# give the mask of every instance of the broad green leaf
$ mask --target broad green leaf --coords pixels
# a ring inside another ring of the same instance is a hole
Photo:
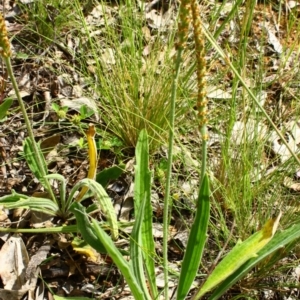
[[[158,293],[156,284],[155,263],[155,245],[153,236],[152,225],[152,221],[153,215],[151,201],[151,173],[149,169],[149,155],[148,138],[146,130],[142,130],[139,137],[136,149],[136,157],[135,178],[134,195],[135,211],[138,212],[139,208],[144,199],[144,208],[142,212],[144,215],[142,222],[142,246],[141,248],[145,262],[146,271],[151,292],[152,299],[156,299],[158,297]]]
[[[257,253],[269,242],[275,233],[279,224],[281,213],[276,218],[268,220],[261,230],[251,236],[243,242],[236,245],[224,258],[216,267],[205,282],[201,289],[196,295],[194,299],[199,299],[203,295],[212,289],[228,277],[247,261],[252,258],[257,257]]]
[[[123,174],[124,170],[124,167],[122,166],[112,166],[114,167],[107,168],[103,170],[96,175],[96,181],[101,184],[104,188],[108,185],[109,181],[114,180],[116,180],[119,176]]]
[[[139,207],[139,211],[137,211],[134,225],[132,231],[130,239],[130,251],[131,265],[134,275],[146,298],[147,299],[151,299],[147,289],[145,276],[144,271],[143,259],[142,244],[142,224],[144,216],[145,204],[146,198],[141,202]]]
[[[84,119],[88,118],[96,113],[86,105],[83,105],[81,106],[79,111],[80,111],[81,118]]]
[[[6,116],[7,112],[11,106],[13,102],[13,99],[9,98],[5,99],[3,103],[0,106],[0,120],[4,119]]]
[[[102,212],[105,216],[107,218],[107,222],[109,223],[111,234],[113,239],[117,239],[118,237],[118,228],[117,217],[111,199],[101,185],[95,181],[91,179],[85,178],[77,183],[72,189],[66,204],[66,210],[70,206],[74,197],[75,192],[81,188],[82,187],[86,187],[91,190],[97,201],[100,207]]]
[[[200,188],[198,199],[197,209],[194,221],[192,225],[188,241],[187,246],[182,264],[178,286],[177,293],[177,300],[184,300],[186,297],[189,291],[198,271],[207,237],[207,231],[210,212],[209,193],[210,195],[209,183],[209,179],[206,173]]]
[[[261,262],[265,259],[270,255],[294,241],[300,238],[300,224],[296,224],[283,231],[276,234],[266,246],[257,253],[257,256],[251,259],[244,264],[237,270],[219,285],[212,294],[209,299],[213,300],[218,299],[232,286],[239,280],[249,273],[252,268],[256,265]]]
[[[83,207],[80,203],[76,202],[75,202],[70,206],[70,211],[74,214],[76,218],[78,231],[79,231],[86,242],[96,250],[100,253],[106,253],[106,249],[101,242],[96,236],[91,226],[91,222],[89,221],[88,216],[86,213],[85,207]]]

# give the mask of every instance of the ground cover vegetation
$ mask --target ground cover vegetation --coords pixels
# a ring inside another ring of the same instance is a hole
[[[2,62],[0,112],[0,145],[1,165],[0,184],[1,228],[0,273],[1,279],[0,298],[7,299],[293,299],[299,299],[299,157],[298,91],[299,87],[299,4],[295,1],[191,1],[171,2],[42,0],[38,1],[3,1],[0,40]]]

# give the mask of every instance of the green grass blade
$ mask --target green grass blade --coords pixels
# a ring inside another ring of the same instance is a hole
[[[251,236],[243,242],[236,245],[223,259],[216,267],[210,275],[202,287],[197,294],[194,299],[198,299],[207,292],[211,290],[228,277],[247,261],[253,257],[257,257],[257,253],[270,241],[277,229],[281,215],[280,213],[277,218],[272,219],[268,220],[262,229]]]
[[[257,98],[246,83],[245,81],[240,74],[223,50],[218,44],[217,42],[208,30],[203,25],[205,36],[210,43],[211,43],[213,47],[217,52],[224,60],[229,67],[239,80],[247,92],[250,97],[261,112],[267,120],[268,122],[275,131],[280,138],[283,143],[287,148],[291,155],[300,166],[300,160],[296,154],[291,148],[280,129],[276,126],[271,117],[266,111]]]
[[[139,207],[145,198],[144,208],[143,212],[144,216],[142,224],[142,249],[143,255],[145,262],[145,266],[149,284],[152,298],[155,299],[158,297],[158,292],[156,284],[155,265],[154,261],[155,253],[155,245],[153,236],[152,225],[152,219],[153,215],[151,203],[151,173],[149,169],[149,155],[148,138],[146,130],[142,130],[139,136],[137,145],[136,150],[136,158],[135,181],[135,189],[134,193],[135,205],[136,211],[139,211]]]
[[[232,8],[225,18],[224,19],[222,23],[217,29],[215,33],[214,34],[214,39],[217,40],[220,35],[223,31],[226,26],[227,25],[229,24],[232,19],[233,19],[236,14],[236,13],[240,7],[243,2],[243,0],[237,0],[239,1],[235,1],[233,6],[232,7]],[[222,2],[225,3],[227,2]]]
[[[231,287],[239,280],[249,273],[252,268],[273,253],[294,241],[300,238],[300,224],[296,224],[281,232],[276,234],[271,240],[263,249],[258,252],[257,257],[252,258],[244,264],[237,270],[219,285],[212,294],[209,299],[212,300],[218,299]]]
[[[200,190],[198,198],[198,205],[194,222],[191,229],[184,257],[182,264],[182,268],[180,274],[177,292],[177,300],[184,300],[186,297],[189,291],[197,273],[200,263],[207,236],[207,231],[209,218],[210,214],[209,191],[209,180],[207,175],[205,174]]]

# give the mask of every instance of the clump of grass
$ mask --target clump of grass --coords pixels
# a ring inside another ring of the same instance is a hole
[[[173,64],[174,48],[172,27],[168,39],[159,33],[149,41],[145,39],[143,29],[145,25],[143,12],[132,2],[127,1],[120,3],[118,16],[113,23],[112,16],[106,17],[104,13],[105,24],[101,29],[101,40],[92,37],[93,31],[89,29],[82,15],[82,21],[85,27],[85,34],[87,38],[87,51],[84,57],[95,60],[95,72],[96,79],[94,86],[99,98],[99,106],[102,113],[102,118],[108,129],[113,132],[129,147],[135,147],[141,129],[147,129],[150,140],[150,149],[155,150],[160,144],[165,143],[169,126],[167,118],[170,111],[170,97],[173,75]],[[188,107],[183,105],[183,82],[182,86],[177,87],[180,92],[177,102],[178,108],[176,119],[177,125],[183,120],[185,111]],[[104,12],[110,9],[106,4],[102,3],[102,8]],[[146,47],[151,50],[146,55],[144,51]]]

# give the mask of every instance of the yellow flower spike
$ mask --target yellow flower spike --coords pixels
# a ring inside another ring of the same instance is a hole
[[[89,124],[89,127],[86,133],[87,141],[88,145],[89,163],[89,168],[87,178],[91,179],[95,179],[97,167],[97,152],[95,140],[94,138],[95,134],[95,128],[93,124]],[[84,186],[76,198],[76,202],[80,202],[87,191],[89,187]]]
[[[10,43],[8,37],[7,31],[4,18],[3,17],[1,13],[0,15],[0,45],[1,49],[0,51],[0,55],[6,58],[11,56],[11,52]]]
[[[178,40],[177,47],[178,51],[179,49],[183,50],[185,48],[187,39],[190,21],[190,1],[188,0],[182,0],[181,2],[179,14],[178,34]]]
[[[207,116],[208,112],[207,108],[206,89],[206,83],[205,76],[206,72],[205,49],[205,42],[204,37],[202,31],[202,27],[200,17],[200,10],[198,2],[194,0],[191,3],[192,18],[193,22],[192,21],[194,31],[195,45],[196,56],[197,66],[197,81],[198,87],[197,104],[199,123],[201,130],[202,139],[207,141],[208,137],[206,126],[208,120]]]

